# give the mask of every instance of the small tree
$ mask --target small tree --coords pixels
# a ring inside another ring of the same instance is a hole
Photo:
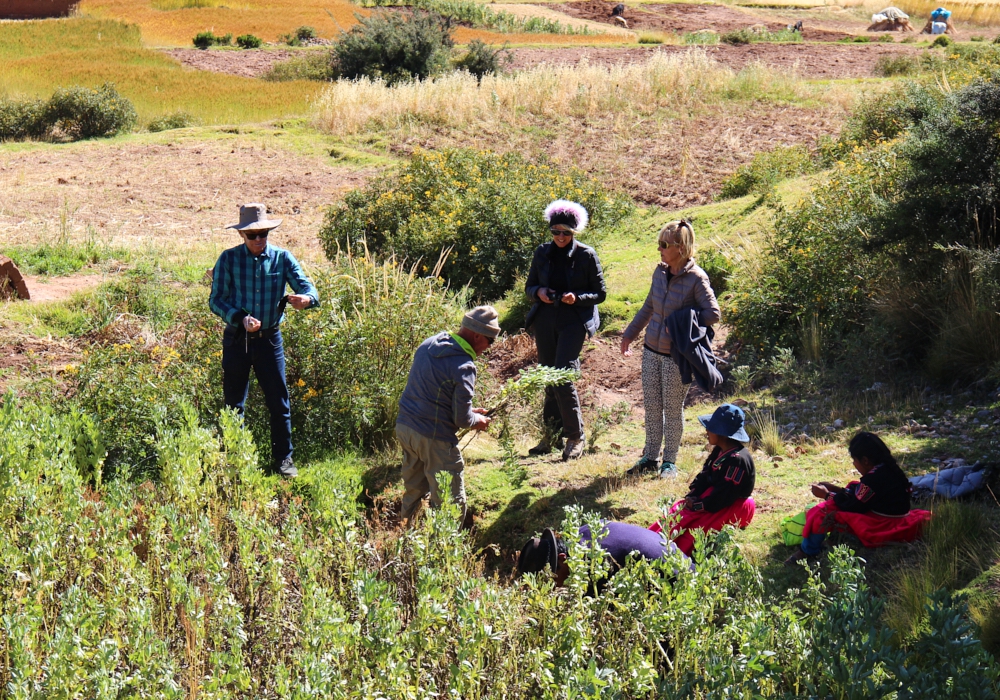
[[[244,34],[246,35],[241,35],[236,38],[236,42],[239,47],[243,49],[253,49],[260,48],[264,42],[261,39],[251,34]]]
[[[362,78],[381,79],[390,85],[411,80],[421,80],[443,72],[448,68],[450,50],[453,45],[449,20],[436,13],[416,11],[411,14],[391,13],[377,13],[361,20],[335,45],[334,54],[341,76],[348,79]]]

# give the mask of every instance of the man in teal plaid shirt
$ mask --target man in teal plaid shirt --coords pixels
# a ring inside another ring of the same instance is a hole
[[[240,231],[244,244],[224,251],[215,266],[209,304],[212,311],[227,323],[223,338],[223,387],[226,406],[235,408],[242,417],[247,396],[251,368],[257,377],[270,415],[272,470],[286,478],[298,476],[292,458],[290,406],[282,338],[279,327],[286,304],[300,310],[318,305],[318,292],[290,251],[267,244],[269,231],[281,224],[281,220],[268,220],[265,205],[248,203],[240,208],[240,223],[229,227]],[[286,284],[296,293],[285,296]]]

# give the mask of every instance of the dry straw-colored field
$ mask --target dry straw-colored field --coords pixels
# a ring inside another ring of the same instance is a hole
[[[321,37],[332,38],[356,24],[358,16],[366,16],[371,11],[345,0],[217,0],[83,0],[79,9],[86,15],[106,19],[116,19],[140,25],[144,42],[156,46],[189,46],[196,33],[209,30],[217,34],[252,34],[273,43],[300,26],[313,26]],[[455,33],[456,42],[464,44],[475,38],[493,44],[562,44],[573,45],[619,43],[632,40],[632,34],[615,34],[611,27],[606,34],[589,35],[505,34],[459,26]],[[557,14],[548,9],[547,14]]]

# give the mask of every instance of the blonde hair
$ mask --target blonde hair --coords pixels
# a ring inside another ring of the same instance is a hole
[[[695,239],[692,224],[687,220],[677,220],[667,223],[660,231],[658,237],[658,241],[679,244],[679,250],[682,256],[686,260],[692,258],[695,252]]]

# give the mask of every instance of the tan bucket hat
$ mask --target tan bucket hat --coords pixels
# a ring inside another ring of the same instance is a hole
[[[282,219],[268,220],[265,205],[257,203],[244,204],[240,208],[240,220],[238,224],[228,226],[229,229],[235,229],[239,231],[255,231],[270,230],[277,227],[282,223]]]

